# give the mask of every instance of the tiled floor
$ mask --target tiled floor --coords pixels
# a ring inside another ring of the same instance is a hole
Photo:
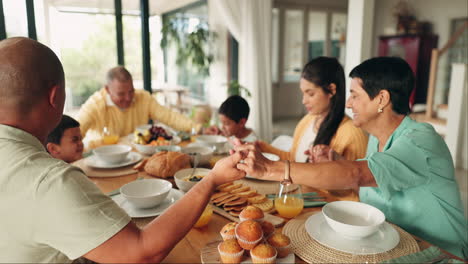
[[[300,116],[296,118],[284,119],[274,121],[273,126],[273,139],[280,135],[288,135],[292,136],[294,132],[295,127],[300,120]],[[465,210],[464,212],[466,217],[468,218],[468,170],[460,169],[456,169],[456,179],[459,186],[460,193],[463,204]]]

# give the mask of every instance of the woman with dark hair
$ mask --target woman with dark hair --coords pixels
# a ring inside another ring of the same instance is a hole
[[[366,134],[360,129],[353,126],[351,119],[345,115],[344,111],[345,107],[345,78],[343,68],[335,58],[325,57],[319,57],[312,60],[304,66],[300,82],[300,86],[303,96],[302,102],[306,108],[308,112],[302,119],[296,127],[294,134],[292,147],[289,152],[282,151],[262,141],[257,141],[256,144],[262,151],[277,154],[283,160],[287,160],[299,162],[315,162],[312,147],[329,146],[335,152],[340,155],[349,160],[353,160],[364,157],[368,139]],[[317,152],[317,148],[313,149]]]
[[[236,166],[253,177],[267,180],[286,181],[324,189],[359,189],[359,197],[361,202],[370,204],[380,209],[388,220],[409,232],[430,242],[460,257],[468,259],[468,244],[467,223],[462,207],[458,185],[455,180],[453,162],[448,148],[444,141],[431,125],[414,121],[409,116],[409,98],[414,85],[414,77],[411,68],[403,59],[394,57],[380,57],[365,61],[351,71],[351,95],[347,102],[347,107],[352,109],[354,115],[353,122],[355,126],[362,128],[371,135],[368,146],[366,157],[357,161],[343,160],[311,164],[276,162],[265,159],[254,145],[238,145],[235,150],[242,153],[244,162]]]

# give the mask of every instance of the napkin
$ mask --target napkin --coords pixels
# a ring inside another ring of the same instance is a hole
[[[380,262],[381,263],[389,264],[404,263],[465,263],[455,259],[450,259],[449,256],[441,252],[439,248],[432,246],[422,251],[418,252],[408,255]]]
[[[328,202],[322,201],[304,201],[304,208],[315,207],[322,206],[326,204]]]

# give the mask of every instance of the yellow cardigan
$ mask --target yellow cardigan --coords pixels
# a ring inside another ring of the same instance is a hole
[[[156,100],[146,91],[142,90],[135,90],[134,100],[129,108],[122,110],[114,105],[112,106],[107,104],[107,92],[104,88],[96,92],[82,105],[77,118],[80,123],[82,135],[85,136],[88,131],[92,131],[98,135],[100,135],[105,125],[112,131],[122,137],[132,133],[137,126],[147,124],[149,119],[161,122],[177,130],[189,132],[193,126],[198,131],[202,125],[195,123],[187,117],[158,104]]]
[[[354,160],[365,157],[367,148],[368,136],[363,130],[354,126],[351,119],[345,115],[330,143],[330,146],[334,151],[343,156],[348,160]],[[300,141],[304,134],[307,127],[312,124],[317,116],[308,114],[309,115],[304,116],[295,129],[292,146],[290,152],[283,151],[272,146],[266,142],[260,141],[259,145],[262,151],[272,153],[278,155],[283,160],[295,161],[295,155]]]

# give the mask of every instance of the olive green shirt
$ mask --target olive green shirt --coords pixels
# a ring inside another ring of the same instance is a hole
[[[448,148],[444,141],[435,131],[432,126],[426,123],[419,123],[406,116],[389,138],[382,152],[378,151],[379,141],[372,135],[369,140],[367,155],[365,159],[379,187],[360,187],[360,200],[365,203],[370,204],[382,210],[388,221],[398,225],[410,233],[422,238],[460,257],[467,251],[467,221],[464,216],[458,185],[454,177],[454,169],[452,159]]]
[[[99,190],[84,174],[81,170],[62,161],[51,157],[37,138],[22,130],[0,124],[0,213],[0,263],[66,263],[83,255],[95,248],[110,238],[128,224],[131,219],[121,208]]]

